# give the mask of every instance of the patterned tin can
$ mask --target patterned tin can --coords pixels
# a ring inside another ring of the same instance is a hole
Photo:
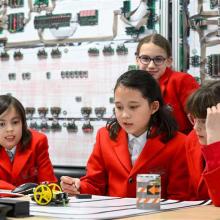
[[[138,174],[137,177],[136,197],[136,207],[139,209],[148,209],[159,210],[160,208],[161,187],[161,178],[159,174]]]

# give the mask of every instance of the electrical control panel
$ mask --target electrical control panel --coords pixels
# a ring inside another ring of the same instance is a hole
[[[0,64],[1,68],[0,79],[0,94],[11,94],[20,100],[25,107],[28,126],[45,133],[48,138],[50,155],[53,165],[72,166],[85,166],[94,144],[97,130],[106,125],[107,120],[114,115],[114,96],[113,91],[117,78],[127,70],[136,68],[135,52],[138,40],[148,34],[155,32],[160,32],[160,24],[159,20],[161,8],[160,1],[138,0],[125,1],[121,0],[92,0],[88,1],[80,0],[27,0],[0,0]]]
[[[220,51],[219,53],[220,45],[220,1],[211,1],[213,0],[205,1],[206,0],[201,1],[188,1],[186,4],[188,12],[187,21],[188,34],[185,39],[188,43],[187,54],[188,52],[188,59],[189,67],[185,66],[188,72],[199,78],[199,82],[203,82],[207,80],[218,80],[220,76]]]

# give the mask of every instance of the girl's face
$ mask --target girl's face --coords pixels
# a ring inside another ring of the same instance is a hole
[[[22,136],[22,123],[20,115],[18,114],[13,106],[10,106],[7,110],[0,115],[0,145],[7,149],[11,149],[18,144]]]
[[[162,48],[158,46],[151,42],[147,43],[146,43],[141,46],[139,54],[137,58],[137,65],[138,65],[140,70],[144,70],[147,71],[157,80],[164,74],[166,67],[170,67],[172,63],[172,59],[171,57],[167,57],[167,55],[166,51]],[[152,60],[147,64],[146,63],[144,64],[141,58],[142,56],[143,60],[146,57],[148,57],[152,59],[154,58],[161,59],[161,62],[157,62]]]
[[[148,100],[147,100],[142,96],[141,92],[135,89],[128,88],[122,85],[119,85],[115,91],[115,111],[116,117],[121,127],[129,134],[131,134],[137,137],[144,133],[146,131],[151,115],[157,111],[159,107],[159,102],[157,101],[152,102],[154,103],[149,104]]]

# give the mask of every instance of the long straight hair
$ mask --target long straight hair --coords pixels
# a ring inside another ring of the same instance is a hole
[[[159,109],[152,115],[148,124],[148,133],[146,137],[151,138],[161,134],[161,141],[165,142],[169,141],[175,134],[178,129],[177,124],[170,110],[164,103],[159,85],[157,81],[146,71],[142,70],[132,70],[127,72],[126,72],[119,77],[116,83],[114,90],[114,95],[117,88],[122,85],[128,88],[134,89],[139,91],[142,95],[150,104],[155,101],[159,101]],[[107,122],[106,126],[109,132],[109,135],[112,140],[116,140],[116,139],[121,128],[116,118],[114,117]]]
[[[4,113],[6,111],[11,107],[14,107],[16,111],[19,115],[21,117],[22,125],[22,135],[21,139],[19,143],[20,145],[18,149],[16,150],[23,151],[26,149],[27,149],[32,137],[31,133],[28,129],[27,125],[26,118],[25,110],[22,104],[17,99],[10,95],[0,95],[0,115]]]

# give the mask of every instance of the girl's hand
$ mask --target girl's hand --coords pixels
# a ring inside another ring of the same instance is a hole
[[[80,186],[80,179],[78,178],[72,178],[67,176],[63,176],[61,177],[61,181],[60,183],[61,187],[64,192],[68,193],[68,195],[72,196],[78,194],[80,194],[79,190]]]
[[[215,142],[220,141],[220,103],[219,103],[215,106],[213,106],[209,108],[207,108],[206,128],[207,138],[207,144],[211,144]]]

